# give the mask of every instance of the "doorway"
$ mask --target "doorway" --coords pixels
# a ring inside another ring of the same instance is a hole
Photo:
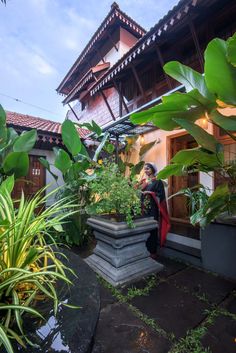
[[[41,188],[45,186],[46,180],[46,173],[45,169],[41,163],[40,164],[39,158],[40,156],[33,155],[29,155],[29,169],[28,173],[26,177],[22,177],[20,180],[16,181],[13,191],[12,196],[15,200],[19,200],[21,197],[22,189],[24,192],[24,194],[27,199],[30,198],[36,194]]]
[[[190,238],[199,239],[199,227],[193,227],[190,222],[189,215],[189,209],[188,202],[187,198],[183,195],[175,196],[169,200],[169,209],[171,220],[171,232],[177,234],[185,236]],[[197,147],[197,144],[193,137],[185,132],[182,132],[177,134],[167,137],[168,162],[173,158],[176,153],[184,149],[191,149]],[[190,174],[186,176],[174,176],[169,178],[168,195],[172,195],[176,193],[181,189],[191,187],[199,183],[199,173],[195,172]]]

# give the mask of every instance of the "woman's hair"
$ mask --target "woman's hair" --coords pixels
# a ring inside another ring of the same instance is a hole
[[[144,166],[146,166],[152,169],[154,176],[156,176],[157,172],[157,168],[155,164],[150,162],[147,162],[147,164],[146,162]]]

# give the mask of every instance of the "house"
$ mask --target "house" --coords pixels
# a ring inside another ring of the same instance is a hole
[[[147,32],[123,12],[115,2],[111,10],[57,89],[58,93],[65,95],[63,103],[68,104],[74,103],[73,109],[78,119],[82,121],[89,121],[93,119],[102,126],[104,131],[108,131],[118,139],[123,134],[142,134],[146,142],[161,140],[153,149],[145,155],[145,160],[155,162],[159,169],[163,168],[177,151],[188,148],[193,148],[196,144],[193,138],[183,130],[168,132],[156,129],[150,124],[135,126],[129,121],[129,117],[132,112],[144,110],[159,103],[163,95],[184,89],[177,82],[170,78],[164,73],[162,68],[165,63],[172,60],[177,60],[203,73],[204,60],[203,54],[208,42],[215,37],[226,39],[236,32],[236,0],[180,0],[178,4],[161,19]],[[169,205],[172,227],[167,239],[165,251],[172,255],[176,255],[196,264],[200,264],[201,250],[200,230],[192,227],[189,222],[185,197],[180,196],[171,199]],[[202,173],[195,173],[188,177],[172,177],[168,182],[168,195],[173,194],[183,187],[188,187],[200,182],[212,190],[219,182],[215,176]],[[207,124],[205,128],[209,132],[218,136],[225,147],[225,160],[232,158],[236,151],[236,144],[221,131]],[[137,161],[138,155],[133,154],[133,161]],[[126,44],[124,52],[122,49],[124,40]],[[68,116],[72,118],[74,113],[70,112]]]
[[[19,181],[17,181],[13,192],[13,196],[16,200],[20,197],[22,189],[27,197],[34,195],[38,190],[47,185],[50,184],[46,191],[48,194],[52,189],[64,184],[63,179],[58,169],[53,166],[54,162],[54,156],[53,147],[58,147],[63,148],[63,144],[61,136],[61,123],[48,120],[37,117],[14,112],[6,111],[7,121],[7,126],[15,129],[19,133],[33,129],[37,129],[37,140],[33,149],[29,154],[30,163],[29,168],[28,175]],[[52,176],[37,159],[40,157],[46,158],[51,165],[51,171],[58,175],[57,183]],[[79,133],[82,139],[86,136],[87,129],[79,129]]]

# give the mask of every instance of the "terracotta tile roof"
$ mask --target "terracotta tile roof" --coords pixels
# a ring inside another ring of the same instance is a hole
[[[58,93],[65,94],[63,88],[66,83],[82,62],[93,47],[94,45],[101,37],[110,25],[116,20],[123,22],[127,26],[135,33],[141,38],[146,32],[146,30],[119,8],[118,4],[114,2],[111,7],[110,11],[96,31],[73,65],[68,72],[61,82],[56,90]]]
[[[25,128],[29,129],[27,128],[33,129],[34,128],[43,133],[46,133],[61,134],[61,123],[41,118],[23,114],[14,112],[6,111],[7,119],[7,124],[24,129]],[[78,130],[81,138],[84,138],[90,133],[87,129],[79,128]]]

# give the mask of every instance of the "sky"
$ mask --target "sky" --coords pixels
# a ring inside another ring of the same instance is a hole
[[[1,60],[0,71],[0,104],[7,110],[61,122],[64,120],[68,107],[62,104],[63,97],[57,94],[56,89],[91,37],[110,10],[113,0],[7,0],[6,6],[0,2],[0,56]],[[162,18],[179,0],[117,0],[120,8],[146,29],[149,29]]]

